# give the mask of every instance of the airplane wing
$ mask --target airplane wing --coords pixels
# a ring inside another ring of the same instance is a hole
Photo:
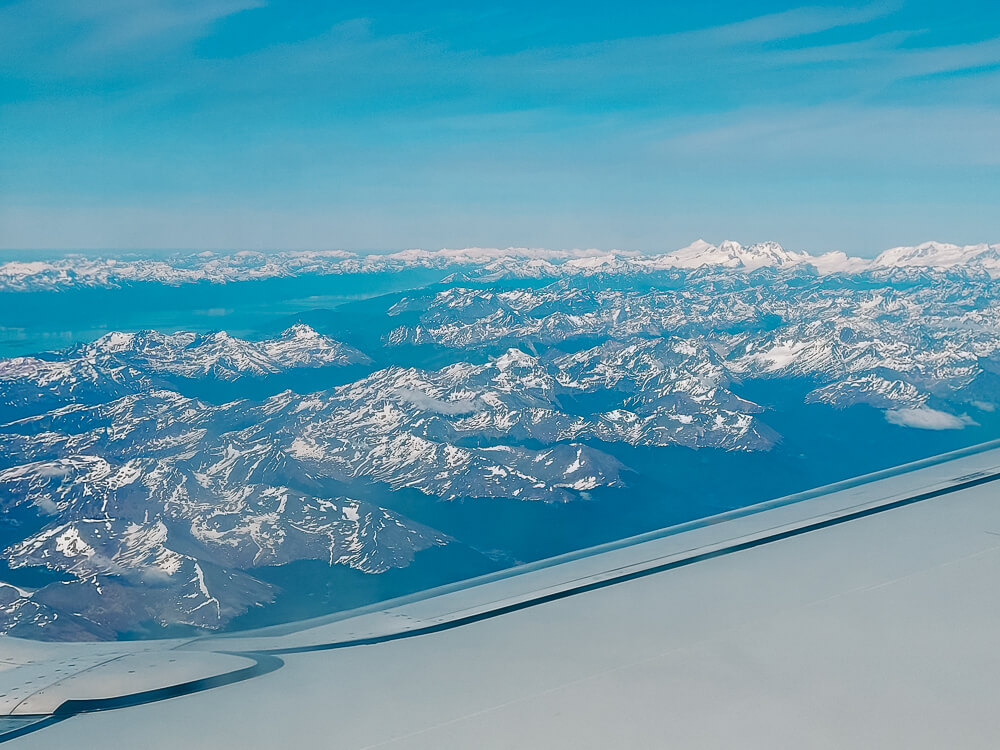
[[[1000,603],[1000,443],[990,443],[774,501],[351,612],[254,631],[193,639],[105,643],[42,643],[0,637],[0,740],[25,748],[299,747],[372,748],[694,748],[996,747],[1000,720],[995,704]]]

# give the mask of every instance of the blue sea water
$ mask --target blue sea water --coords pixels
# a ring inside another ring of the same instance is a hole
[[[93,340],[111,331],[131,331],[155,329],[165,332],[185,331],[206,332],[222,329],[235,336],[252,337],[274,332],[275,327],[301,314],[319,310],[333,310],[346,303],[424,286],[437,281],[445,275],[440,271],[415,269],[403,272],[277,278],[226,284],[198,283],[175,286],[156,284],[139,284],[116,288],[92,288],[0,294],[0,357],[21,356],[60,349]]]

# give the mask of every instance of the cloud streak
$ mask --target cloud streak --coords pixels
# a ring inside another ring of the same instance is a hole
[[[471,399],[459,399],[448,401],[437,398],[416,389],[401,388],[394,391],[394,395],[402,401],[413,405],[423,410],[445,415],[463,415],[475,412],[479,407],[478,401]]]
[[[900,426],[928,430],[955,430],[978,424],[966,415],[957,416],[927,407],[917,407],[892,410],[886,413],[886,418],[890,423]]]
[[[90,76],[122,62],[121,55],[129,55],[132,65],[152,54],[162,54],[209,33],[213,23],[221,19],[246,10],[263,7],[263,0],[144,0],[140,3],[123,0],[96,0],[92,2],[75,2],[71,0],[21,0],[0,8],[0,44],[4,47],[8,64],[29,63],[37,72],[48,71],[55,75]]]

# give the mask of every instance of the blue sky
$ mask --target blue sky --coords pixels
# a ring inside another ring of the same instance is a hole
[[[525,245],[670,250],[696,239],[776,240],[791,248],[870,255],[888,246],[932,239],[968,243],[1000,239],[1000,4],[898,1],[809,7],[779,2],[473,4],[453,2],[312,3],[305,0],[19,0],[0,7],[0,248],[381,248]]]

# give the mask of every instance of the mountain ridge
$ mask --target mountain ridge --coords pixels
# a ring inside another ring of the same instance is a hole
[[[89,287],[110,287],[151,282],[173,285],[202,282],[219,283],[312,275],[335,275],[397,271],[409,268],[475,267],[487,275],[501,270],[524,277],[595,274],[626,270],[643,273],[710,266],[749,271],[765,267],[810,266],[820,273],[862,273],[871,269],[907,267],[948,268],[967,266],[1000,276],[1000,244],[957,245],[935,242],[890,248],[869,259],[834,251],[813,255],[804,251],[789,251],[771,240],[744,245],[728,239],[715,245],[700,239],[682,249],[658,253],[640,253],[632,251],[554,250],[535,248],[477,248],[405,251],[367,255],[341,251],[221,252],[203,251],[151,257],[91,257],[78,254],[44,260],[12,261],[0,264],[0,291],[16,292]]]

